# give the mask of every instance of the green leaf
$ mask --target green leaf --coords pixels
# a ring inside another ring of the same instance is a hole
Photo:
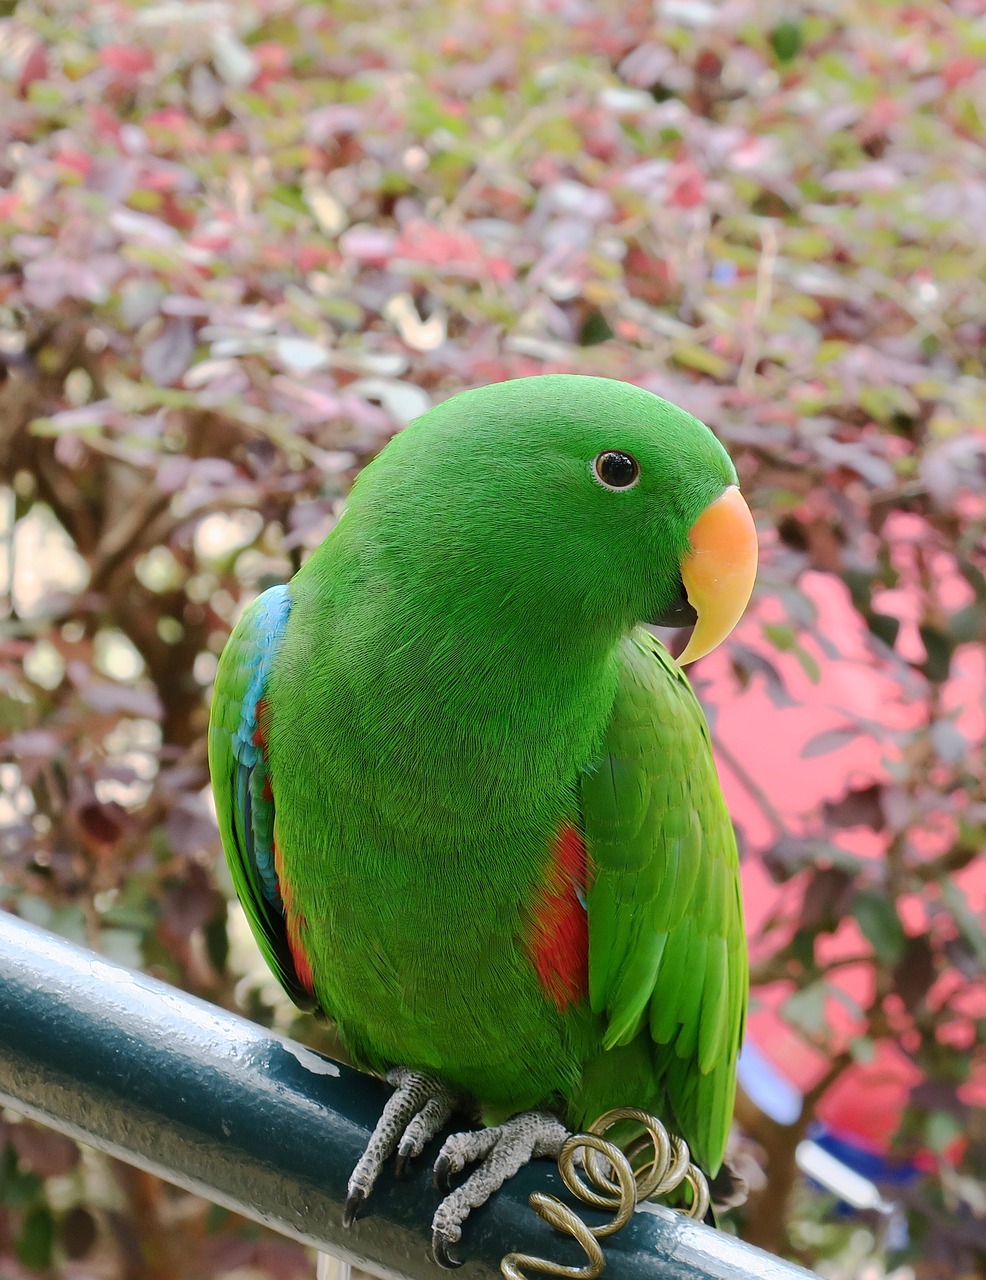
[[[780,651],[785,652],[791,651],[796,645],[796,639],[794,630],[789,624],[764,624],[762,630],[765,637]]]
[[[698,371],[717,379],[724,380],[729,376],[732,366],[729,361],[700,345],[688,342],[675,342],[672,351],[672,359],[678,365]]]
[[[815,353],[815,361],[818,366],[830,363],[843,357],[850,348],[850,344],[840,339],[822,339]]]
[[[812,1036],[820,1034],[826,1027],[825,1008],[825,985],[821,982],[813,982],[802,990],[794,992],[781,1006],[780,1013],[788,1022]]]
[[[800,963],[805,971],[809,971],[815,966],[814,953],[815,933],[813,929],[801,927],[796,931],[789,946],[792,957]]]
[[[948,631],[951,640],[956,644],[979,640],[986,631],[986,610],[978,603],[959,610],[949,618]]]
[[[986,933],[978,917],[970,908],[962,890],[953,880],[943,880],[940,884],[940,891],[943,900],[948,907],[962,936],[972,949],[981,965],[986,969]]]
[[[18,1165],[17,1156],[13,1146],[8,1144],[4,1149],[0,1161],[0,1201],[10,1209],[17,1210],[26,1209],[35,1202],[42,1188],[42,1179],[35,1174],[22,1171]]]
[[[62,420],[62,415],[34,418],[29,424],[29,430],[34,436],[51,437],[70,432],[74,435],[98,434],[105,428],[105,413],[98,406],[94,405],[91,420],[85,421],[73,416],[66,422]]]
[[[225,912],[221,912],[213,917],[204,927],[203,932],[206,949],[210,961],[219,973],[225,973],[229,950],[229,942]]]
[[[784,21],[777,25],[769,34],[770,43],[775,55],[780,62],[785,63],[793,60],[801,50],[803,43],[803,32],[799,23],[792,21]]]
[[[871,944],[878,959],[886,963],[895,964],[901,959],[907,942],[894,904],[890,899],[874,891],[864,890],[857,893],[851,910],[864,935]]]
[[[917,416],[920,410],[917,400],[908,389],[890,384],[885,384],[878,386],[864,387],[859,392],[858,401],[861,408],[875,420],[879,422],[890,422],[896,415],[901,415],[909,419]]]
[[[925,1134],[927,1143],[934,1151],[942,1152],[963,1133],[963,1128],[957,1117],[946,1111],[937,1110],[928,1115],[925,1125]]]
[[[866,615],[867,626],[874,635],[890,648],[893,648],[900,629],[900,620],[890,615],[873,612]]]
[[[817,684],[821,677],[821,669],[816,659],[799,644],[795,644],[793,652],[804,672],[811,682]]]
[[[935,683],[941,683],[948,679],[953,647],[951,640],[943,631],[929,625],[921,625],[918,630],[926,651],[926,660],[921,669],[929,681]]]
[[[37,1205],[27,1213],[19,1236],[16,1243],[16,1254],[22,1265],[33,1270],[41,1270],[50,1266],[55,1233],[54,1218],[46,1205]]]
[[[600,311],[593,309],[587,316],[583,323],[579,338],[580,346],[590,346],[597,345],[614,337],[614,333],[605,317]]]
[[[59,107],[63,101],[63,93],[59,87],[44,81],[36,81],[31,82],[27,90],[27,97],[29,102],[36,107]]]
[[[786,253],[792,257],[814,261],[822,260],[831,250],[831,238],[819,229],[810,227],[800,227],[785,236],[784,245]],[[835,354],[840,354],[846,344],[829,340],[821,342],[816,352],[816,361],[822,348],[828,345],[838,346],[840,350]]]
[[[295,212],[305,214],[309,211],[304,193],[296,184],[284,183],[277,183],[270,192],[270,198]]]
[[[225,1229],[229,1221],[230,1214],[228,1210],[221,1206],[210,1203],[207,1208],[205,1217],[206,1229],[209,1234],[217,1234]]]

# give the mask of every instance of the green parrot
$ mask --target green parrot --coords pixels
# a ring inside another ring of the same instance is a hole
[[[721,1167],[730,1119],[749,982],[737,854],[701,708],[678,664],[642,624],[695,624],[683,663],[715,648],[740,618],[752,590],[757,560],[756,533],[728,454],[705,425],[675,406],[631,384],[576,375],[544,375],[457,394],[411,423],[360,473],[337,526],[288,584],[266,590],[244,611],[219,662],[209,735],[209,756],[221,835],[238,894],[265,958],[296,1003],[330,1016],[355,1063],[386,1076],[396,1088],[349,1184],[345,1220],[351,1223],[391,1154],[401,1167],[461,1109],[487,1126],[447,1138],[435,1168],[445,1195],[432,1223],[435,1257],[448,1267],[466,1215],[534,1155],[557,1155],[567,1135],[618,1104],[646,1108],[679,1132],[709,1175]],[[448,1179],[476,1161],[479,1166],[453,1191]]]

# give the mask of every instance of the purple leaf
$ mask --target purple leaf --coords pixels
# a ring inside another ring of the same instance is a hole
[[[142,359],[142,367],[145,374],[158,385],[169,386],[178,382],[188,367],[195,349],[195,332],[191,321],[183,317],[176,317],[165,321],[160,331],[145,348]]]
[[[800,751],[800,756],[805,759],[819,757],[836,751],[856,740],[860,735],[859,730],[853,725],[824,731],[808,739]]]

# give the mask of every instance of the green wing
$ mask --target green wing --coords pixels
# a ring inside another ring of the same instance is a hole
[[[720,789],[704,715],[686,678],[660,643],[640,629],[623,645],[621,679],[600,765],[582,778],[582,806],[591,871],[588,895],[590,999],[594,1010],[606,1015],[605,1049],[643,1042],[652,1050],[655,1097],[664,1098],[696,1159],[713,1175],[721,1164],[734,1104],[736,1065],[747,1003],[748,968],[735,837]]]
[[[290,996],[302,1009],[316,1007],[303,957],[290,936],[275,856],[274,837],[274,793],[267,763],[263,709],[266,697],[268,676],[292,606],[287,587],[281,586],[264,591],[245,611],[229,639],[220,660],[212,702],[208,741],[210,769],[221,837],[234,886],[264,958]]]

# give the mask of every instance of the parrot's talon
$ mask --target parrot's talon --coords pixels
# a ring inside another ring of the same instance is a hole
[[[403,1067],[390,1069],[386,1078],[396,1089],[387,1101],[367,1145],[350,1178],[343,1221],[349,1227],[370,1194],[385,1163],[396,1151],[395,1176],[399,1179],[406,1170],[409,1161],[419,1155],[427,1144],[445,1125],[457,1105],[457,1098],[441,1081]]]
[[[406,1132],[398,1147],[395,1161],[394,1174],[396,1179],[402,1178],[407,1170],[409,1163],[420,1154],[421,1146],[409,1136]]]
[[[461,1267],[463,1263],[452,1256],[449,1251],[452,1242],[443,1232],[435,1231],[433,1235],[432,1248],[433,1255],[437,1265],[446,1270],[452,1270]]]
[[[450,1177],[451,1171],[451,1165],[448,1156],[443,1153],[436,1159],[433,1170],[433,1186],[443,1194],[448,1194],[451,1189]]]
[[[344,1206],[342,1218],[343,1226],[347,1229],[351,1228],[367,1198],[367,1193],[360,1189],[354,1189],[349,1192]]]
[[[453,1134],[447,1138],[435,1162],[433,1175],[437,1188],[445,1194],[432,1220],[433,1245],[436,1261],[444,1268],[459,1265],[449,1256],[448,1247],[460,1239],[462,1226],[474,1209],[481,1208],[499,1188],[533,1158],[544,1157],[557,1158],[570,1133],[556,1117],[540,1111],[518,1114],[501,1125]],[[449,1191],[449,1175],[461,1172],[469,1163],[478,1165],[455,1190]]]

